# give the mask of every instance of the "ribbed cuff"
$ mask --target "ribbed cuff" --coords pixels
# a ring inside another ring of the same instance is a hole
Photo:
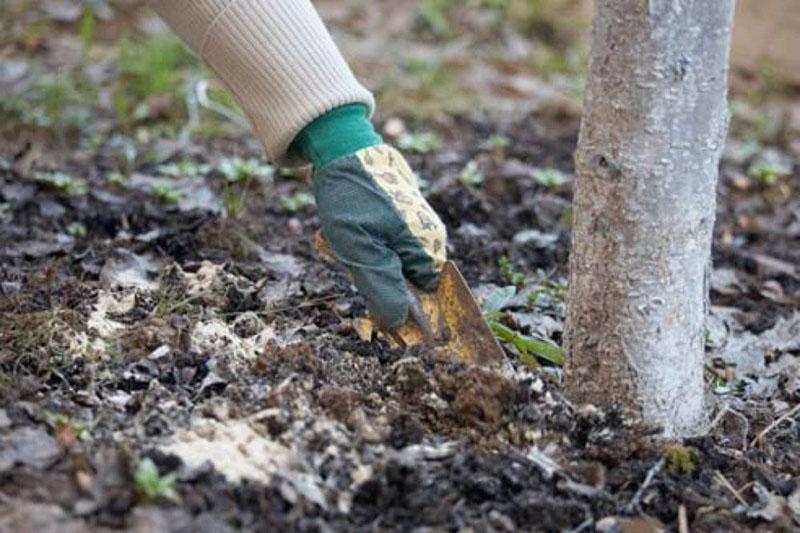
[[[300,132],[289,150],[295,150],[317,170],[334,160],[347,155],[352,154],[361,149],[383,143],[382,138],[375,130],[368,117],[368,108],[361,104],[351,104],[339,107],[324,114],[313,121]]]
[[[287,152],[289,146],[302,129],[327,112],[347,104],[360,103],[373,113],[374,97],[355,78],[313,6],[308,0],[150,0],[151,5],[189,46],[193,48],[234,94],[265,147],[268,157],[279,164],[295,163]]]

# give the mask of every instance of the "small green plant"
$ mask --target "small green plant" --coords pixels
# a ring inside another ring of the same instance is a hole
[[[563,365],[564,360],[561,348],[545,339],[520,333],[505,325],[501,321],[505,315],[501,310],[516,293],[516,287],[508,286],[496,290],[485,299],[482,306],[483,315],[498,340],[518,354],[521,362],[527,366],[533,367],[538,366],[537,358],[559,366]]]
[[[568,176],[558,169],[552,168],[548,168],[544,169],[539,169],[534,172],[533,177],[536,182],[546,188],[553,189],[558,187],[569,181]]]
[[[88,189],[86,182],[83,179],[77,178],[61,172],[35,172],[32,177],[33,181],[37,183],[42,189],[61,194],[71,196],[75,196],[85,194]]]
[[[136,492],[144,499],[148,501],[152,501],[160,499],[166,499],[176,503],[180,502],[180,497],[175,488],[176,476],[172,474],[161,476],[155,463],[149,458],[144,458],[138,463],[133,476]]]
[[[483,182],[484,176],[478,166],[478,163],[474,160],[467,163],[459,175],[459,182],[466,186],[473,187],[479,185]]]
[[[159,165],[156,170],[163,175],[176,178],[197,177],[205,176],[207,174],[211,171],[211,166],[207,164],[199,164],[189,160],[182,160],[180,161]]]
[[[56,434],[62,434],[69,433],[75,437],[73,438],[83,441],[88,440],[90,436],[90,432],[88,426],[63,414],[59,414],[49,415],[49,424],[53,429]]]
[[[21,95],[9,96],[0,99],[0,118],[10,122],[17,122],[34,127],[51,129],[62,135],[65,128],[73,129],[84,128],[92,108],[94,97],[93,87],[86,87],[80,88],[67,76],[41,77],[27,92]]]
[[[692,474],[696,469],[696,453],[692,448],[676,445],[667,448],[664,452],[665,465],[669,472],[677,474]]]
[[[310,193],[301,191],[284,197],[280,200],[284,208],[291,212],[296,212],[315,204],[314,196]]]
[[[248,189],[255,180],[270,181],[275,171],[274,167],[255,158],[245,159],[234,157],[223,159],[220,163],[218,169],[224,178],[223,203],[227,216],[234,219],[238,218],[246,208],[246,197]]]
[[[82,58],[85,62],[88,55],[89,51],[94,41],[96,22],[94,7],[91,2],[85,3],[81,17],[79,31],[82,47]]]
[[[177,205],[183,198],[182,194],[166,184],[161,184],[154,186],[153,191],[159,202],[168,205]]]
[[[490,322],[495,322],[501,319],[504,315],[502,308],[516,295],[517,289],[515,286],[505,286],[497,289],[488,295],[482,303],[482,313],[485,319]]]
[[[246,208],[246,188],[236,187],[226,181],[223,190],[223,204],[225,211],[227,217],[233,219],[239,218]]]
[[[791,169],[786,165],[776,162],[771,162],[757,161],[750,165],[748,171],[748,175],[756,181],[760,186],[771,186],[778,182],[779,178],[787,177],[791,173]]]
[[[493,134],[487,139],[487,144],[491,150],[503,150],[511,146],[511,140],[507,136],[500,134]]]
[[[125,126],[130,126],[133,122],[147,117],[148,110],[144,102],[149,96],[162,95],[173,98],[181,93],[181,89],[185,79],[187,67],[198,67],[197,62],[180,41],[173,37],[160,36],[142,40],[123,39],[119,48],[119,74],[113,94],[113,104],[119,121]],[[166,108],[182,111],[183,106],[175,105]]]
[[[526,276],[522,273],[516,270],[515,269],[509,257],[503,254],[498,261],[498,265],[502,275],[507,282],[515,286],[520,287],[524,285],[526,281]]]
[[[191,302],[193,301],[193,297],[187,297],[184,290],[180,287],[162,283],[157,290],[153,293],[154,303],[152,315],[163,318],[171,316],[173,314],[183,314],[189,310]]]
[[[444,38],[450,36],[452,32],[450,21],[450,11],[455,3],[454,0],[422,0],[418,5],[416,13],[416,21],[421,30],[430,32],[434,36],[438,38]]]
[[[404,150],[424,154],[436,151],[442,148],[443,144],[440,138],[433,132],[423,131],[425,132],[407,132],[402,134],[398,140],[398,147]]]
[[[526,302],[529,309],[559,317],[563,319],[566,312],[565,300],[566,292],[566,284],[562,281],[558,281],[550,280],[547,273],[541,270],[537,270],[532,276],[532,279],[526,281],[526,286],[530,289]]]
[[[494,162],[499,165],[505,160],[507,150],[512,144],[509,138],[501,134],[494,134],[489,137],[486,144],[491,151]]]
[[[106,181],[111,185],[118,187],[124,186],[128,182],[128,177],[124,174],[120,172],[110,172],[106,177]]]
[[[274,174],[274,167],[255,158],[245,159],[236,157],[221,159],[218,169],[228,183],[233,183],[248,182],[253,179],[261,179],[267,182]]]
[[[83,223],[79,222],[74,222],[69,224],[66,228],[67,233],[77,238],[82,238],[86,236],[87,232],[86,227]]]

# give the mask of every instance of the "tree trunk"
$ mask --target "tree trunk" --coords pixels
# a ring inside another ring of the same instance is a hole
[[[703,353],[708,279],[719,158],[727,132],[727,73],[734,0],[595,0],[591,60],[577,152],[573,236],[565,334],[567,390],[573,401],[633,407],[649,421],[663,427],[666,435],[679,436],[696,432],[704,421]]]

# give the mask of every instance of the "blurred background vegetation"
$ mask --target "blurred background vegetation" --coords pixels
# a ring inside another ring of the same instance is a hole
[[[158,138],[176,140],[241,137],[242,121],[233,99],[142,1],[131,0],[5,0],[0,7],[0,86],[4,92],[0,105],[0,128],[7,132],[45,137],[56,146],[94,148],[111,143],[123,168],[141,157],[133,145]],[[323,0],[315,2],[360,78],[375,91],[379,101],[379,121],[396,115],[412,120],[441,120],[449,115],[477,114],[514,118],[534,110],[552,117],[578,116],[586,71],[591,9],[587,0]],[[792,4],[791,13],[775,16],[765,9],[740,8],[735,50],[737,69],[732,79],[734,128],[752,142],[769,142],[799,120],[773,100],[796,102],[793,78],[797,73],[781,52],[786,46],[754,37],[750,28],[780,37],[785,31],[774,24],[792,25],[800,6]],[[778,49],[778,58],[771,54],[770,47]]]

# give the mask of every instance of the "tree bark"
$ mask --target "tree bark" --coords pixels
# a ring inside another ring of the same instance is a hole
[[[719,159],[727,131],[727,75],[734,0],[595,0],[591,60],[577,151],[573,233],[565,335],[567,392],[574,401],[633,407],[649,421],[663,427],[666,435],[679,436],[696,432],[704,422],[703,359],[711,243]]]

